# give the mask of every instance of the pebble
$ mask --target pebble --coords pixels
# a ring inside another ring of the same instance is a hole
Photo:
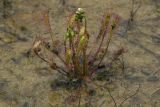
[[[152,76],[148,77],[147,81],[151,82],[155,82],[159,81],[159,77],[155,76]]]
[[[29,107],[29,106],[28,102],[26,102],[21,106],[24,107]]]
[[[144,69],[140,72],[143,74],[147,76],[149,76],[152,72],[148,69]]]
[[[158,36],[154,36],[152,37],[152,41],[155,43],[160,44],[160,34],[158,38]]]

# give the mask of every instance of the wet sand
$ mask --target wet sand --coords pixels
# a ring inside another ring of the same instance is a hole
[[[56,89],[52,89],[51,85],[55,79],[62,79],[59,73],[50,69],[46,64],[36,57],[32,55],[29,56],[27,52],[32,46],[35,36],[41,34],[45,37],[48,37],[46,27],[42,20],[42,12],[47,9],[50,9],[50,17],[52,28],[56,38],[62,38],[66,29],[66,17],[75,10],[80,7],[85,10],[88,22],[88,29],[93,38],[98,34],[98,30],[102,16],[106,12],[112,12],[118,14],[121,18],[121,22],[119,28],[113,37],[112,42],[109,48],[109,54],[111,54],[120,47],[124,47],[127,51],[123,56],[125,68],[123,74],[119,69],[115,70],[117,72],[115,77],[112,78],[112,83],[107,85],[118,106],[123,100],[132,95],[137,91],[135,95],[125,101],[122,105],[124,107],[160,107],[160,0],[142,0],[141,5],[139,0],[135,0],[134,12],[140,4],[140,6],[134,16],[133,22],[127,23],[130,17],[130,13],[132,9],[132,4],[131,0],[66,0],[66,4],[63,4],[62,0],[12,0],[1,0],[0,3],[0,76],[0,107],[78,107],[78,101],[73,102],[69,101],[70,99],[71,92],[63,88]],[[96,89],[96,95],[88,97],[82,88],[81,107],[115,107],[115,106],[107,90],[96,86],[90,83],[90,88]],[[97,81],[96,84],[104,85],[106,81]],[[4,7],[4,1],[5,1],[5,7]],[[107,62],[107,56],[105,60]]]

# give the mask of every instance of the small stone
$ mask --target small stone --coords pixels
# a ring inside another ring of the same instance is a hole
[[[155,82],[159,81],[159,77],[155,76],[151,76],[146,80],[150,82]]]
[[[159,45],[160,41],[160,37],[154,36],[153,35],[152,40],[154,43],[158,43]]]
[[[148,69],[144,69],[141,71],[144,75],[149,76],[152,72]]]
[[[21,106],[24,107],[29,107],[29,106],[28,102],[26,102]]]
[[[144,82],[143,77],[135,76],[131,77],[127,77],[125,78],[131,82],[143,82],[143,80]]]
[[[0,80],[0,89],[1,89],[5,86],[7,85],[8,81],[4,80]]]
[[[12,38],[3,38],[3,42],[8,43],[13,43],[15,40]]]

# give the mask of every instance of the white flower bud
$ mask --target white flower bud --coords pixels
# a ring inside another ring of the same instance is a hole
[[[85,11],[81,8],[78,8],[76,12],[77,13],[83,13]]]

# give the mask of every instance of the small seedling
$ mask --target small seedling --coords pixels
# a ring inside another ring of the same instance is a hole
[[[102,62],[106,55],[108,51],[108,49],[113,33],[116,29],[118,25],[119,20],[119,16],[115,14],[110,13],[104,15],[101,24],[100,30],[97,37],[96,36],[96,41],[92,48],[90,46],[89,41],[91,37],[87,30],[87,19],[85,13],[85,12],[82,8],[78,8],[76,12],[69,17],[67,31],[66,29],[66,33],[64,36],[64,40],[58,41],[54,39],[50,24],[49,17],[48,15],[44,15],[47,16],[45,19],[48,26],[51,37],[51,43],[50,41],[41,37],[37,37],[34,43],[33,48],[34,53],[41,59],[49,65],[52,69],[56,70],[62,74],[62,75],[66,76],[71,83],[75,83],[77,82],[82,83],[82,81],[91,81],[93,77],[97,74],[98,70],[102,66]],[[63,62],[63,67],[59,65],[58,66],[57,60],[60,60],[62,64]]]

